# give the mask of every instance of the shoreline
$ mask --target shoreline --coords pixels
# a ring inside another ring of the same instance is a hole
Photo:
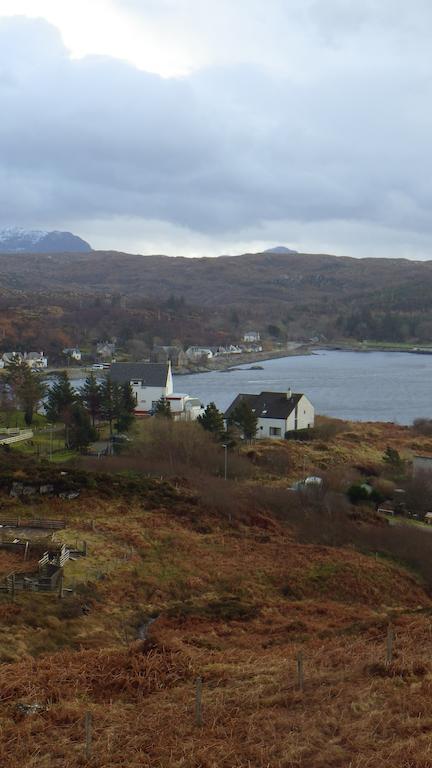
[[[220,358],[220,365],[214,365],[210,367],[201,367],[194,370],[177,369],[173,368],[173,375],[178,376],[184,376],[193,375],[216,372],[226,372],[236,368],[238,366],[246,366],[249,362],[252,366],[257,363],[263,363],[275,359],[280,359],[288,357],[306,356],[314,353],[310,346],[302,345],[294,350],[265,351],[260,353],[249,353],[230,356],[229,360]]]

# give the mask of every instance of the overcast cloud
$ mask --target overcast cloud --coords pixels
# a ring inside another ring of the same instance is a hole
[[[47,2],[40,1],[41,19],[11,16],[7,1],[0,0],[0,226],[70,229],[100,248],[193,255],[254,250],[281,243],[304,250],[366,255],[395,255],[422,259],[432,255],[432,181],[431,156],[432,112],[431,3],[421,0],[269,0],[132,0],[97,2],[101,25],[118,14],[119,28],[134,41],[152,39],[152,51],[159,50],[150,62],[120,35],[113,56],[89,55],[91,48],[78,55],[60,23],[54,27]]]

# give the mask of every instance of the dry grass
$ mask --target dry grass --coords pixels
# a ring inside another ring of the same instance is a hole
[[[90,489],[67,506],[68,529],[56,535],[62,540],[87,539],[90,557],[65,566],[66,586],[75,586],[76,594],[63,600],[47,595],[17,595],[15,604],[0,594],[0,653],[4,663],[0,665],[0,765],[10,768],[324,768],[336,766],[343,768],[424,768],[432,764],[430,700],[432,693],[432,602],[418,577],[387,559],[366,556],[349,547],[341,549],[296,541],[292,531],[279,519],[253,506],[253,493],[245,496],[241,513],[230,521],[217,506],[197,501],[192,491],[161,486],[113,498]],[[197,674],[203,676],[203,727],[194,725],[194,682]],[[87,710],[93,714],[93,752],[88,761],[84,753],[84,717]],[[385,640],[389,620],[395,627],[395,655],[392,665],[385,666]],[[296,686],[295,661],[299,649],[304,654],[305,688],[301,693]],[[16,706],[21,703],[39,703],[45,708],[38,714],[24,716]],[[139,629],[150,617],[158,616],[144,642],[137,640]],[[57,501],[48,499],[46,511],[54,517]]]

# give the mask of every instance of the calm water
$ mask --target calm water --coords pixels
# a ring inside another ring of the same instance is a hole
[[[215,372],[174,377],[174,391],[186,392],[201,399],[204,405],[213,400],[220,409],[225,409],[239,392],[258,393],[263,390],[284,391],[288,388],[305,393],[315,406],[316,412],[345,419],[359,420],[392,421],[404,424],[410,423],[417,417],[432,418],[432,355],[378,352],[360,353],[346,351],[321,351],[312,355],[283,358],[260,362],[264,370],[248,370],[249,365],[238,366],[242,370],[227,372]]]

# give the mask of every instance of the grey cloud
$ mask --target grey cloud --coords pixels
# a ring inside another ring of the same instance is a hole
[[[310,51],[311,59],[306,79],[272,68],[265,70],[260,63],[214,66],[180,79],[165,79],[138,70],[122,62],[100,56],[71,61],[54,29],[42,21],[15,19],[0,22],[0,221],[5,225],[70,227],[72,223],[106,219],[158,221],[216,237],[272,226],[270,222],[293,221],[295,226],[340,221],[355,223],[358,231],[376,227],[393,232],[421,232],[432,238],[429,136],[432,120],[430,72],[410,39],[410,61],[397,61],[392,52],[372,68],[365,48],[362,62],[352,53],[329,65],[327,46]],[[391,4],[366,2],[358,15],[347,15],[345,3],[330,0],[297,4],[296,22],[314,26],[324,38],[329,18],[340,24],[342,46],[346,44],[345,34],[365,36],[367,29],[379,25]],[[286,16],[286,3],[274,0],[275,20]],[[328,7],[328,20],[317,13],[316,5]]]

